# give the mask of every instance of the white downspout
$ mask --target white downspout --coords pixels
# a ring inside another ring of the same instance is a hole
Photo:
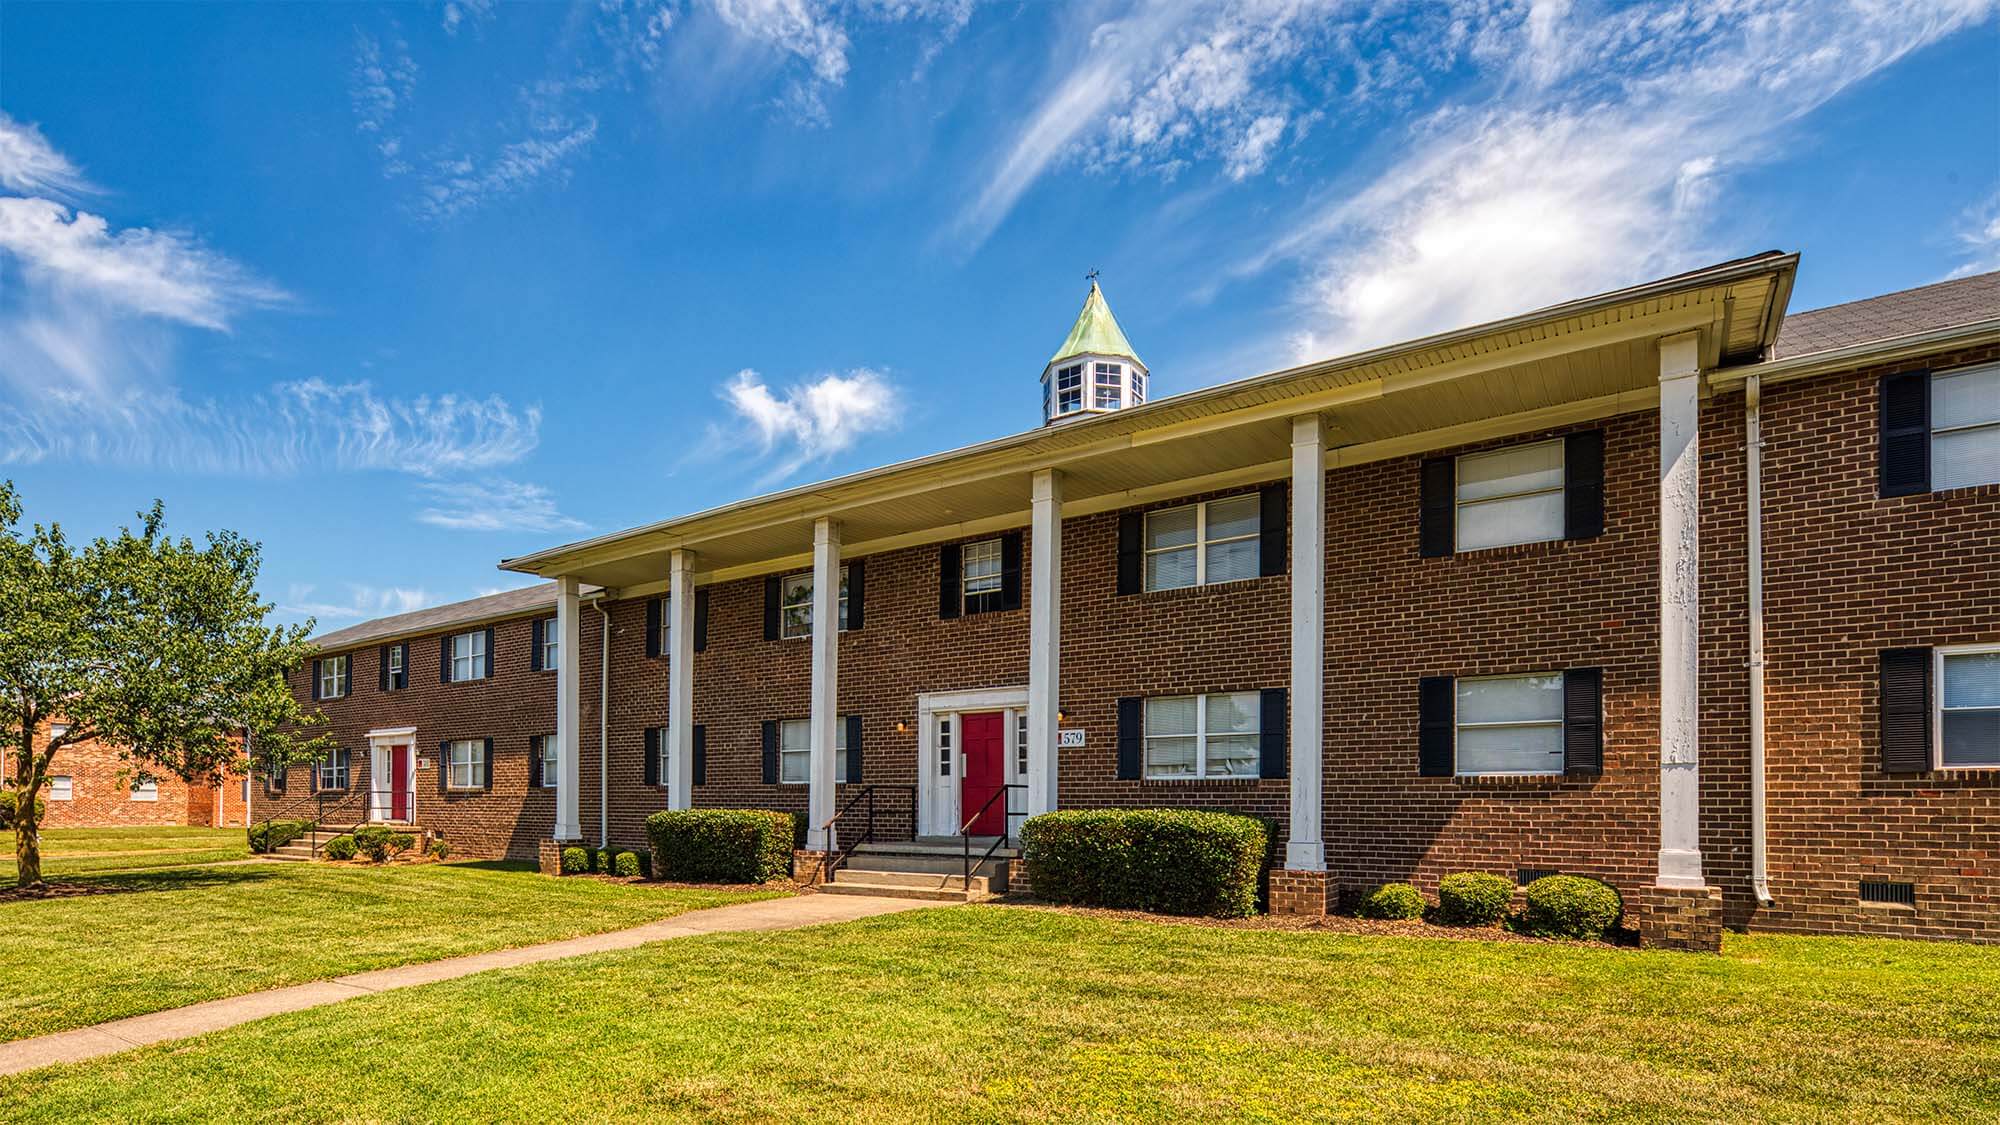
[[[600,757],[600,830],[599,849],[608,848],[608,739],[609,651],[610,621],[604,600],[601,596],[593,603],[601,616],[600,645],[600,696],[599,727]]]
[[[1772,905],[1767,868],[1765,674],[1765,652],[1761,483],[1762,475],[1761,388],[1759,375],[1749,375],[1745,384],[1746,433],[1746,479],[1749,655],[1748,664],[1751,812],[1751,871],[1753,890],[1760,906]]]

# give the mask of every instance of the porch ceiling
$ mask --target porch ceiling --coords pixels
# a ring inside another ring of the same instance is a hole
[[[1330,460],[1343,463],[1410,452],[1429,433],[1449,444],[1454,428],[1522,415],[1525,429],[1553,408],[1608,401],[1633,410],[1658,391],[1657,341],[1665,336],[1698,331],[1706,366],[1756,359],[1774,334],[1797,260],[1793,255],[1767,255],[1473,329],[1277,373],[785,492],[508,561],[504,568],[551,577],[562,575],[631,592],[663,584],[669,551],[680,546],[697,551],[697,581],[705,582],[801,567],[810,559],[813,520],[826,515],[842,522],[844,554],[856,555],[1027,524],[1032,475],[1045,467],[1062,469],[1066,516],[1286,474],[1290,452],[1290,417],[1319,412],[1329,421]]]

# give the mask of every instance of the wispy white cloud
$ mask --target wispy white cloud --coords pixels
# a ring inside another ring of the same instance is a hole
[[[441,26],[448,35],[456,35],[461,26],[483,23],[491,19],[498,0],[447,0],[442,13]]]
[[[828,373],[775,390],[754,370],[744,368],[722,386],[718,393],[736,414],[735,427],[712,429],[707,446],[695,455],[704,458],[748,447],[773,463],[761,480],[768,482],[785,478],[809,464],[835,457],[870,435],[894,430],[897,420],[894,389],[885,374],[862,367],[844,374]]]
[[[1948,275],[1954,278],[2000,270],[2000,193],[1996,193],[1963,216],[1956,234],[1957,254],[1966,259]]]
[[[542,486],[500,478],[430,482],[422,487],[433,503],[417,513],[418,521],[449,529],[484,531],[523,530],[548,532],[584,530],[587,525],[559,512],[553,494]]]
[[[25,195],[72,196],[87,193],[93,190],[78,168],[49,144],[36,126],[18,121],[0,110],[0,188]]]
[[[379,586],[356,583],[345,583],[347,597],[345,601],[331,600],[319,594],[316,584],[296,583],[288,587],[286,596],[278,602],[279,612],[297,618],[311,617],[319,622],[359,620],[411,612],[439,604],[440,599],[421,587]]]
[[[568,160],[589,145],[597,134],[597,121],[593,116],[578,120],[561,119],[544,122],[529,136],[508,142],[491,154],[479,156],[461,154],[440,158],[428,170],[413,211],[428,221],[446,221],[495,199],[515,193],[545,178],[565,175]]]

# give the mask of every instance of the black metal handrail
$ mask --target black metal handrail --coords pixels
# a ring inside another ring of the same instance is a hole
[[[831,856],[819,869],[816,881],[822,883],[831,879],[834,873],[853,853],[861,844],[874,842],[876,827],[875,791],[881,789],[907,793],[910,801],[911,822],[914,827],[918,800],[918,785],[904,785],[868,784],[852,794],[837,812],[820,826],[823,833],[829,832],[858,804],[865,802],[867,815],[864,830],[860,837],[833,852]]]
[[[1012,810],[1010,801],[1005,800],[1014,789],[1027,790],[1026,784],[1004,783],[982,805],[979,809],[961,825],[960,834],[962,843],[964,863],[961,888],[969,894],[971,887],[970,881],[975,864],[971,856],[970,839],[970,830],[990,809],[996,800],[1001,800],[1003,805],[1003,831],[987,848],[978,861],[978,866],[983,867],[1000,847],[1011,839],[1011,821],[1016,815]]]
[[[350,823],[359,824],[366,821],[370,792],[364,789],[341,789],[320,789],[301,796],[265,814],[254,825],[246,826],[246,835],[254,850],[255,828],[261,826],[265,831],[268,854],[276,849],[269,848],[269,826],[276,821],[298,819],[296,812],[308,809],[314,814],[306,819],[309,850],[316,859],[322,846],[319,836],[322,826],[327,822],[329,805],[336,811],[347,802],[359,798],[362,803],[361,814]],[[340,833],[335,833],[329,840],[337,838]]]

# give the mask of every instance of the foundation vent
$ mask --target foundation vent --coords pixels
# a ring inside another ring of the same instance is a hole
[[[1517,875],[1517,885],[1524,887],[1539,879],[1560,874],[1560,870],[1554,869],[1530,868],[1519,868]]]
[[[1892,904],[1915,907],[1915,887],[1913,883],[1863,880],[1859,885],[1859,899],[1863,902]]]

